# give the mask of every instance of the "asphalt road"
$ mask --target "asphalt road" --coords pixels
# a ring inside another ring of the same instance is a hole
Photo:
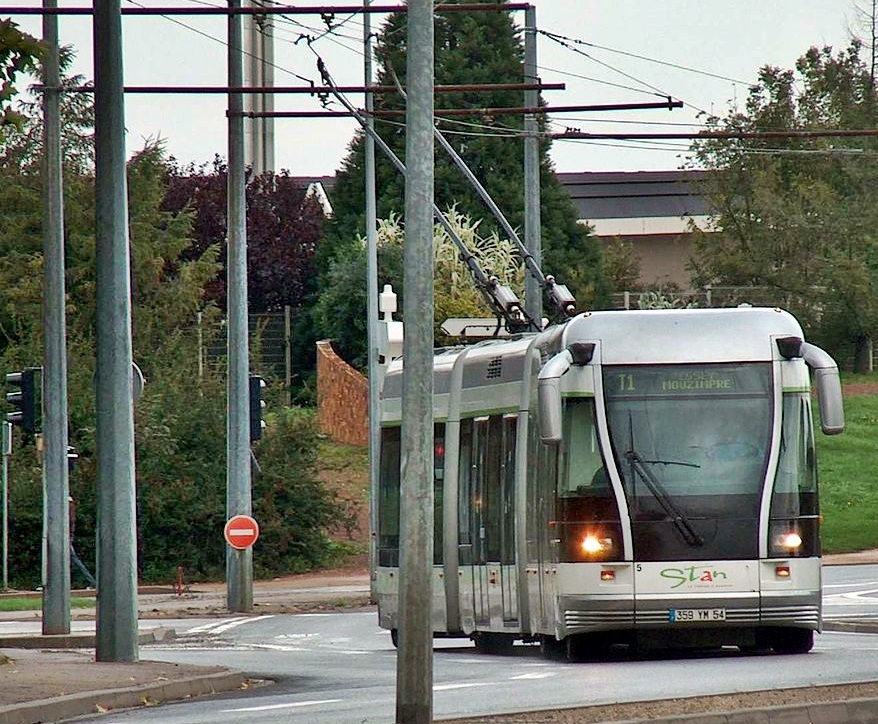
[[[396,653],[388,633],[378,628],[374,611],[348,613],[285,615],[162,622],[178,630],[179,639],[168,645],[142,647],[141,658],[203,664],[220,664],[244,670],[257,679],[269,679],[276,683],[225,696],[81,720],[110,724],[160,722],[164,724],[214,724],[258,721],[262,724],[374,724],[394,721]],[[878,680],[878,635],[829,631],[817,637],[813,653],[799,656],[745,656],[732,649],[706,654],[621,655],[604,662],[569,664],[544,661],[535,646],[517,646],[513,657],[479,655],[467,641],[436,641],[434,660],[434,714],[436,719],[530,710],[817,685]],[[878,620],[878,565],[825,568],[825,620]]]

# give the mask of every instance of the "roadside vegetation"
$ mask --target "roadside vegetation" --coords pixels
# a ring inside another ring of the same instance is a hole
[[[42,598],[39,596],[0,596],[0,612],[9,612],[39,610],[42,608]],[[70,600],[70,607],[76,609],[94,608],[96,604],[95,598],[84,598],[76,597]]]
[[[874,465],[878,455],[878,375],[854,375],[843,378],[848,389],[855,384],[870,384],[875,386],[875,391],[862,394],[847,394],[844,401],[846,426],[844,434],[833,436],[824,436],[818,432],[816,441],[820,479],[821,509],[824,520],[822,531],[824,553],[837,553],[878,548],[878,486],[875,481]]]

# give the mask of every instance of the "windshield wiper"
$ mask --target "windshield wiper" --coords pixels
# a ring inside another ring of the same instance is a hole
[[[634,443],[633,422],[629,412],[629,448],[624,454],[634,472],[638,474],[675,526],[687,544],[693,547],[700,547],[703,543],[703,539],[696,533],[684,512],[678,508],[662,485],[645,463],[677,464],[696,467],[701,467],[692,463],[665,461],[646,461],[635,450]]]

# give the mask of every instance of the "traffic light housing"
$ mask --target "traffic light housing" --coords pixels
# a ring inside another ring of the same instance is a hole
[[[22,428],[25,433],[34,434],[41,432],[42,428],[42,367],[29,367],[19,372],[7,373],[5,377],[7,385],[14,389],[6,393],[6,400],[15,410],[6,414],[7,421]]]
[[[263,418],[263,415],[266,404],[262,397],[262,390],[266,385],[264,379],[258,375],[251,374],[249,377],[250,427],[250,442],[262,439],[262,432],[266,424]]]

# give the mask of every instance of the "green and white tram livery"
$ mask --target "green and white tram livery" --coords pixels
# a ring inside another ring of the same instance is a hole
[[[587,312],[546,331],[505,341],[495,340],[438,353],[434,362],[435,524],[432,619],[435,636],[470,636],[482,650],[501,652],[518,640],[539,641],[546,656],[582,657],[615,642],[649,646],[729,646],[806,653],[821,622],[820,520],[811,408],[812,378],[819,398],[822,432],[835,435],[844,429],[838,369],[829,355],[805,341],[799,323],[785,311],[763,308],[730,309]],[[381,626],[396,632],[398,617],[400,410],[402,362],[389,367],[382,392],[382,433],[375,584]]]

